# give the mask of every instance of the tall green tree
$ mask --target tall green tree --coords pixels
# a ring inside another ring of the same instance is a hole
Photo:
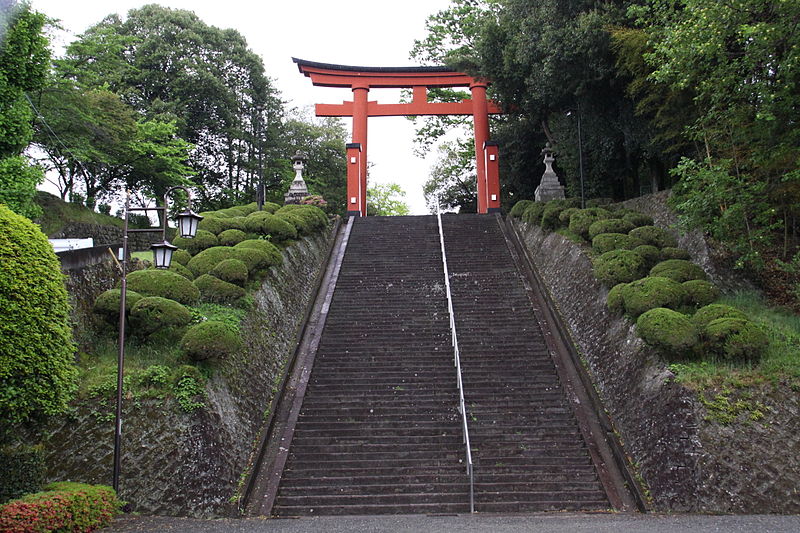
[[[435,213],[438,206],[442,211],[457,210],[462,213],[477,212],[477,191],[475,161],[474,144],[469,140],[463,139],[444,143],[438,148],[439,157],[431,171],[428,179],[423,187],[423,192],[427,206],[430,212]]]
[[[43,179],[43,172],[36,167],[32,167],[22,152],[29,144],[33,135],[32,123],[33,112],[28,102],[26,93],[38,90],[45,82],[49,59],[48,43],[42,31],[46,20],[44,15],[31,11],[27,5],[12,5],[4,22],[4,38],[0,44],[0,203],[4,203],[17,213],[30,217],[38,215],[38,208],[32,201],[36,187]]]
[[[408,215],[410,211],[409,207],[405,201],[406,192],[396,183],[388,183],[384,184],[375,184],[367,189],[367,216],[401,216]]]

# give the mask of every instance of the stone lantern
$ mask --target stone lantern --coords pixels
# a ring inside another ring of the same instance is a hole
[[[558,177],[554,171],[552,165],[555,159],[553,150],[548,142],[542,152],[546,168],[541,180],[540,184],[535,191],[535,201],[540,202],[546,202],[555,199],[565,199],[564,187],[559,182]]]
[[[285,204],[300,204],[303,199],[308,195],[308,191],[307,186],[303,178],[302,173],[307,155],[298,150],[292,158],[293,167],[296,173],[295,177],[288,191],[285,195]]]

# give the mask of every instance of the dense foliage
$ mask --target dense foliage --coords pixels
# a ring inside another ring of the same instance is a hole
[[[59,262],[52,247],[36,225],[0,204],[0,314],[0,420],[0,441],[13,424],[24,422],[33,416],[57,414],[65,410],[75,388],[74,347],[69,319],[69,305]]]

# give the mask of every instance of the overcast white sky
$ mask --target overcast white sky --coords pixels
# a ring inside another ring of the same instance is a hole
[[[194,11],[207,24],[222,28],[234,28],[244,35],[251,49],[262,57],[267,74],[274,79],[285,100],[298,107],[310,106],[316,103],[338,103],[352,98],[349,90],[313,87],[309,79],[299,73],[291,57],[323,62],[363,66],[402,66],[413,65],[408,56],[414,40],[423,37],[425,18],[449,5],[449,0],[405,0],[397,3],[375,0],[351,0],[344,2],[325,0],[252,1],[242,0],[164,0],[153,2],[142,0],[32,0],[33,8],[59,20],[67,32],[56,35],[54,45],[56,54],[77,35],[109,14],[118,13],[123,16],[131,9],[150,3]],[[413,125],[404,117],[376,117],[369,120],[369,159],[374,165],[371,171],[371,180],[376,183],[397,182],[406,190],[408,203],[414,214],[425,214],[422,186],[435,159],[435,153],[422,162],[412,152]],[[369,99],[389,103],[398,101],[399,91],[372,90]]]

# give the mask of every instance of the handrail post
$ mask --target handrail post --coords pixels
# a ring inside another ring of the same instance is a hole
[[[445,283],[446,295],[448,303],[448,311],[450,319],[451,337],[454,354],[454,365],[456,368],[456,378],[459,395],[458,409],[462,418],[463,441],[465,445],[467,474],[469,482],[470,513],[474,513],[474,467],[472,458],[464,394],[463,382],[461,372],[460,357],[451,289],[449,281],[449,272],[447,263],[441,215],[437,201],[437,217]]]

